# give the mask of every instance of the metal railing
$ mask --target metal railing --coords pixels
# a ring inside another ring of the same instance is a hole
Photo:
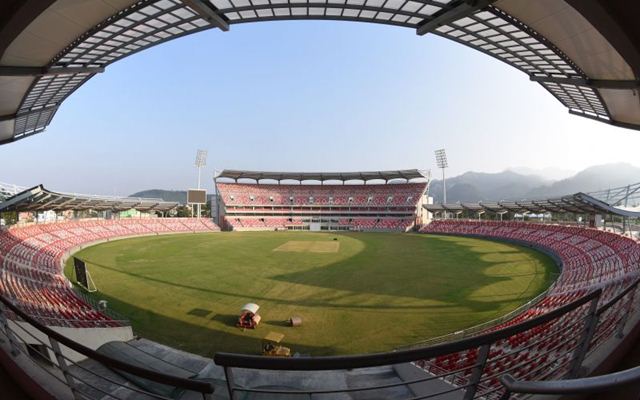
[[[305,397],[313,400],[327,394],[381,391],[409,385],[423,384],[429,388],[423,394],[413,393],[406,399],[428,399],[455,392],[465,399],[480,398],[499,398],[504,390],[497,379],[504,374],[515,371],[523,376],[548,377],[573,376],[582,364],[595,329],[597,305],[603,291],[597,290],[548,313],[496,331],[454,342],[438,344],[430,347],[367,355],[306,358],[282,358],[220,353],[216,354],[213,360],[225,370],[230,399],[238,399],[244,393],[276,395],[284,399]],[[420,378],[392,383],[386,381],[365,386],[345,387],[326,387],[320,386],[292,389],[284,383],[289,379],[286,375],[295,371],[319,371],[338,370],[348,374],[353,370],[401,364],[412,363],[424,372]],[[264,370],[279,371],[273,378],[268,388],[239,384],[236,375],[242,376],[248,370]],[[465,359],[463,363],[446,363],[456,357]]]
[[[563,395],[607,392],[629,384],[640,383],[640,366],[628,370],[599,376],[575,379],[566,379],[545,381],[517,379],[509,373],[499,379],[506,389],[501,399],[508,399],[514,394],[552,394]],[[621,339],[630,316],[636,311],[634,301],[637,297],[640,286],[640,277],[595,311],[595,326],[590,333],[588,353],[592,353],[607,339],[614,337]],[[576,378],[585,372],[577,370],[571,377]]]
[[[636,279],[617,295],[598,308],[603,292],[599,289],[550,312],[498,330],[454,342],[443,343],[428,347],[376,354],[348,356],[280,358],[222,353],[215,354],[215,362],[224,369],[229,397],[234,400],[249,395],[265,395],[277,398],[302,398],[317,399],[338,394],[377,394],[403,389],[408,393],[402,399],[428,399],[454,392],[464,399],[497,399],[521,392],[505,390],[500,381],[504,376],[513,375],[515,380],[579,379],[585,357],[606,339],[619,335],[627,324],[627,318],[633,311],[640,279]],[[154,391],[153,386],[143,388],[100,372],[85,363],[75,361],[69,357],[69,352],[60,350],[64,346],[108,368],[154,382],[159,386],[170,386],[199,393],[206,399],[213,391],[213,387],[207,382],[173,376],[146,369],[111,358],[75,342],[39,323],[0,295],[0,345],[10,350],[13,357],[24,356],[36,367],[67,390],[68,398],[81,399],[112,398],[117,400],[139,395],[160,399],[170,398]],[[333,385],[330,380],[324,381],[319,371],[337,371],[341,374],[365,373],[403,364],[420,373],[404,380],[361,379],[359,384]],[[263,374],[269,382],[268,386],[255,386],[246,374],[252,370]],[[307,373],[316,378],[307,380],[294,375],[295,388],[285,383],[296,373]],[[42,348],[39,352],[29,351],[34,343]],[[19,317],[17,324],[8,319],[8,315]],[[104,389],[109,385],[117,387],[117,391]],[[101,381],[106,385],[96,385],[95,380]],[[424,389],[414,389],[422,384]]]
[[[11,356],[15,359],[22,356],[31,363],[31,372],[40,371],[39,375],[48,377],[50,386],[52,381],[59,383],[64,390],[63,397],[77,399],[109,398],[119,400],[130,399],[132,394],[164,400],[170,400],[171,398],[157,391],[142,388],[124,380],[119,380],[109,376],[69,357],[70,353],[67,348],[109,369],[153,382],[157,386],[172,387],[178,390],[199,393],[204,400],[211,399],[214,389],[209,382],[178,377],[133,365],[95,351],[41,324],[5,298],[0,295],[0,346],[5,345],[10,349]],[[96,382],[118,389],[110,391],[105,390]],[[36,351],[29,351],[36,346],[40,349]],[[16,317],[20,320],[14,320],[7,317]],[[48,356],[53,354],[53,360]]]
[[[634,302],[637,298],[637,292],[640,286],[640,278],[636,278],[631,284],[599,308],[596,313],[598,320],[598,324],[592,340],[590,352],[594,351],[600,343],[614,335],[618,338],[622,338],[624,329],[628,321],[629,316],[636,312]]]
[[[353,356],[278,358],[222,353],[215,354],[215,362],[224,368],[229,397],[236,400],[242,394],[263,394],[282,398],[303,396],[312,399],[342,393],[361,393],[419,386],[428,387],[418,395],[413,388],[407,399],[428,399],[455,392],[465,399],[479,398],[494,399],[510,395],[500,383],[502,376],[513,375],[515,381],[538,381],[543,379],[578,378],[583,375],[584,360],[608,339],[621,336],[628,322],[628,318],[634,311],[640,277],[631,283],[612,298],[603,297],[603,290],[599,289],[543,315],[510,326],[504,317],[499,319],[504,328],[498,330],[494,321],[466,332],[461,340],[386,353]],[[103,375],[81,363],[74,362],[60,346],[64,346],[106,367],[158,383],[200,393],[204,398],[213,392],[213,387],[207,382],[167,375],[116,360],[94,351],[59,334],[32,318],[4,297],[0,296],[0,347],[4,343],[14,356],[23,355],[67,389],[73,398],[127,398],[121,394],[127,392],[163,399],[167,397]],[[365,380],[366,384],[334,386],[320,380],[312,385],[300,378],[293,389],[287,382],[287,375],[296,372],[339,371],[343,374],[407,363],[411,363],[422,375],[397,382]],[[268,386],[259,386],[247,379],[247,370],[261,371],[272,380]],[[110,392],[85,381],[88,375],[118,387],[121,393]],[[537,302],[533,301],[523,307],[535,316]],[[42,347],[43,352],[29,351],[33,344]],[[9,323],[13,319],[20,319],[20,324]],[[270,376],[268,371],[279,371]]]
[[[500,379],[507,390],[502,399],[508,399],[511,394],[548,394],[563,395],[590,394],[608,392],[627,385],[640,383],[640,367],[635,367],[630,369],[600,376],[576,379],[547,381],[519,381],[515,379],[510,375],[506,375]]]

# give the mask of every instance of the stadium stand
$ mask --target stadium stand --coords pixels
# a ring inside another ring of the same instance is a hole
[[[549,249],[562,260],[562,272],[553,289],[553,293],[574,293],[588,288],[599,287],[608,288],[624,279],[638,274],[638,263],[640,259],[640,248],[634,240],[607,231],[570,226],[517,222],[437,220],[421,229],[425,233],[441,233],[463,235],[474,235],[502,239],[520,241]]]
[[[427,182],[416,182],[381,184],[353,185],[336,184],[308,185],[242,183],[231,183],[217,182],[217,188],[225,223],[230,229],[241,230],[310,229],[310,225],[315,222],[324,230],[393,231],[408,231],[418,222],[418,215],[427,186]]]
[[[331,3],[311,5],[307,2],[239,2],[178,0],[100,1],[89,7],[82,1],[8,1],[0,2],[0,52],[3,56],[3,87],[0,96],[4,109],[0,126],[0,146],[44,131],[66,97],[113,62],[168,40],[212,28],[228,31],[232,24],[260,21],[314,19],[335,19],[381,23],[413,29],[420,35],[433,34],[459,42],[509,64],[549,91],[571,113],[623,128],[640,129],[640,110],[637,100],[640,59],[637,41],[638,2],[571,0],[531,2],[518,0],[488,1],[367,2]],[[595,288],[605,291],[601,303],[618,291],[618,282],[638,274],[637,246],[614,235],[556,226],[476,224],[462,221],[437,223],[424,232],[476,235],[528,244],[553,253],[564,264],[560,279],[543,300],[505,326],[531,320],[535,314],[564,307],[574,298]],[[525,379],[565,374],[566,359],[575,346],[575,337],[589,331],[578,323],[573,308],[551,322],[500,334],[497,342],[478,341],[487,352],[472,346],[463,353],[438,354],[443,371],[452,371],[451,365],[473,360],[481,367],[444,373],[464,383],[468,372],[484,387],[474,395],[475,384],[467,386],[465,397],[494,398],[498,393],[496,380],[500,373],[515,370]],[[16,229],[2,233],[2,254],[21,266],[10,271],[11,278],[4,279],[5,259],[2,263],[3,284],[14,278],[27,286],[52,279],[44,266],[52,262],[48,254],[103,236],[150,234],[160,228],[133,222],[131,226],[75,227],[59,230],[54,226],[31,231]],[[235,216],[237,227],[305,226],[311,216],[261,216],[270,209],[264,206],[257,217]],[[611,337],[610,323],[633,312],[635,302],[619,301],[599,315],[598,330],[588,348],[597,348],[598,337]],[[190,382],[148,372],[135,372],[162,385],[169,383],[211,395],[204,382]],[[371,216],[347,215],[337,218],[338,225],[373,228],[381,222]],[[83,397],[62,367],[71,389],[65,398]],[[309,195],[301,192],[292,202],[301,208],[309,199]],[[93,393],[89,398],[121,398],[109,393]],[[334,205],[348,205],[348,197],[335,196]],[[6,334],[0,346],[12,341],[6,326],[0,328]],[[228,380],[229,397],[237,397],[234,384]],[[325,198],[314,199],[312,208],[325,205]],[[165,226],[173,232],[181,232],[183,224]],[[62,337],[55,338],[66,346],[77,347]],[[124,366],[111,363],[102,373]],[[384,354],[386,364],[399,359]],[[291,366],[297,361],[312,363],[316,360],[291,359]],[[79,350],[88,357],[96,357],[90,352]],[[382,217],[383,225],[395,223]],[[411,397],[430,398],[433,393]],[[124,393],[124,384],[115,389]],[[561,349],[564,356],[555,357]]]
[[[472,342],[457,342],[455,350],[423,350],[433,356],[420,356],[424,343],[408,350],[412,367],[425,375],[421,379],[436,379],[441,383],[429,385],[427,392],[473,390],[473,398],[498,399],[504,391],[500,379],[507,374],[518,380],[556,379],[567,376],[576,376],[575,369],[585,358],[576,356],[584,346],[586,356],[595,354],[625,326],[627,317],[637,311],[633,299],[640,273],[640,245],[633,239],[602,230],[574,226],[506,221],[450,220],[435,220],[421,229],[422,233],[474,236],[510,242],[535,248],[553,256],[562,271],[553,286],[535,300],[508,317],[477,330],[466,331],[462,337],[452,336],[445,340],[465,339]],[[208,220],[172,218],[141,218],[113,220],[92,219],[20,226],[0,231],[0,293],[22,312],[45,326],[76,328],[118,327],[125,323],[96,310],[76,294],[61,273],[62,259],[79,246],[115,238],[188,232],[208,232],[220,229]],[[283,207],[323,212],[338,200],[346,202],[346,215],[331,215],[331,224],[367,229],[397,229],[415,218],[361,216],[362,210],[348,215],[351,202],[356,209],[407,207],[403,204],[393,206],[397,195],[388,193],[399,187],[401,197],[421,196],[422,184],[361,185],[352,190],[355,185],[253,185],[222,184],[221,197],[233,206],[246,207],[244,202],[287,201],[300,203]],[[275,206],[256,204],[257,216],[230,216],[239,227],[254,229],[269,229],[306,225],[305,216],[274,215]],[[273,369],[275,361],[270,359],[264,366],[250,356],[217,354],[215,360],[218,366],[265,369]],[[591,304],[597,305],[597,323],[590,336],[588,316],[594,313]],[[296,360],[304,370],[314,370],[313,359]],[[349,357],[335,361],[338,369],[351,369]],[[388,373],[386,366],[370,373]],[[288,363],[287,368],[297,367]]]
[[[632,239],[613,233],[600,230],[570,226],[520,222],[456,220],[436,220],[421,229],[423,233],[470,236],[501,240],[528,245],[556,256],[561,266],[560,276],[542,299],[532,307],[507,322],[492,327],[491,331],[499,330],[545,314],[575,300],[596,289],[601,289],[600,306],[611,300],[640,276],[640,245]],[[563,340],[572,333],[567,327],[574,327],[582,322],[571,315],[551,323],[513,336],[491,348],[485,372],[488,376],[479,389],[486,394],[495,393],[500,387],[499,376],[507,372],[516,378],[531,380],[558,377],[568,370],[572,355],[572,341]],[[438,357],[433,360],[419,361],[415,364],[434,374],[450,374],[451,382],[459,386],[467,384],[471,375],[471,368],[479,358],[478,348]],[[629,303],[603,313],[600,317],[589,348],[591,353],[614,333],[625,313],[632,312],[636,305]]]
[[[77,247],[96,242],[131,236],[219,231],[218,227],[209,220],[205,219],[175,218],[146,218],[110,220],[93,219],[23,226],[0,231],[0,293],[46,326],[62,326],[79,328],[119,326],[121,323],[94,309],[77,296],[62,273],[62,263],[65,257]]]

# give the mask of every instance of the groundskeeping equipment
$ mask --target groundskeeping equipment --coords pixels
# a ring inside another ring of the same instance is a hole
[[[266,356],[279,357],[291,357],[291,349],[280,344],[285,336],[284,334],[272,331],[267,334],[264,338],[262,342],[262,355]]]
[[[241,310],[241,314],[236,325],[241,328],[246,329],[255,329],[260,322],[261,318],[257,313],[260,307],[254,303],[248,303],[243,306]]]

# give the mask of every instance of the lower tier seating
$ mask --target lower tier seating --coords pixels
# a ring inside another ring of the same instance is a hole
[[[206,219],[178,218],[145,218],[143,219],[93,220],[80,220],[47,224],[39,224],[0,231],[0,293],[42,323],[52,326],[83,327],[104,327],[119,326],[120,323],[97,311],[77,296],[62,273],[61,263],[64,256],[78,246],[98,241],[122,237],[171,233],[186,233],[219,231],[217,225]]]
[[[466,220],[437,220],[422,228],[423,233],[472,236],[512,241],[533,246],[555,255],[561,264],[561,272],[555,283],[539,301],[510,320],[492,327],[484,332],[501,329],[541,315],[571,302],[596,289],[603,291],[599,301],[600,306],[616,296],[640,276],[640,245],[632,239],[601,230],[569,226],[519,222],[476,221]],[[493,398],[502,390],[498,379],[501,374],[508,372],[517,378],[532,380],[545,379],[559,374],[568,370],[573,352],[578,343],[579,333],[583,331],[585,309],[587,303],[580,312],[570,313],[552,322],[515,335],[492,347],[483,374],[481,393],[486,393],[488,398]],[[416,362],[416,365],[436,374],[448,374],[450,383],[461,386],[469,382],[472,367],[478,359],[478,348],[467,351]],[[594,351],[599,345],[612,336],[621,318],[635,309],[635,302],[620,302],[601,316],[588,351]]]
[[[355,217],[351,218],[337,217],[330,223],[325,221],[323,224],[358,231],[399,231],[404,232],[410,229],[414,223],[414,218],[410,217],[405,218],[391,217]],[[235,229],[286,229],[309,225],[309,218],[299,217],[286,218],[284,217],[250,217],[226,216],[226,222]]]

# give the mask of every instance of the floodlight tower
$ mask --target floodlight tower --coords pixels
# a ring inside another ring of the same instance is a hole
[[[201,187],[201,170],[206,164],[206,160],[208,152],[209,151],[205,150],[198,149],[197,152],[195,161],[195,165],[198,169],[198,184],[197,188],[200,189]],[[200,218],[201,216],[201,204],[197,204],[197,217]]]
[[[448,166],[448,163],[445,149],[440,149],[435,151],[435,155],[438,168],[442,169],[443,189],[443,204],[446,204],[447,201],[446,196],[446,187],[445,170]]]

